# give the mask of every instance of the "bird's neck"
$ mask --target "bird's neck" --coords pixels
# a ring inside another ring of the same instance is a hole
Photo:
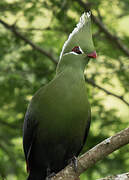
[[[63,72],[67,70],[71,70],[73,72],[77,73],[81,73],[83,76],[85,68],[88,62],[84,61],[78,61],[80,60],[76,61],[72,61],[70,62],[61,60],[58,64],[57,67],[56,71],[56,75],[58,75]]]

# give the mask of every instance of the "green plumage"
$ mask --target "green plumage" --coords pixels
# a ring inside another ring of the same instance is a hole
[[[89,60],[85,53],[77,55],[69,49],[69,53],[63,54],[62,52],[60,60],[58,64],[55,78],[49,83],[44,87],[40,88],[33,97],[28,108],[25,119],[24,123],[24,127],[23,142],[26,160],[28,164],[29,174],[28,180],[39,180],[45,178],[47,175],[47,170],[49,167],[51,171],[56,173],[67,165],[68,161],[74,156],[78,156],[85,142],[88,132],[90,124],[90,106],[88,101],[86,88],[84,75],[84,71],[85,67]],[[86,42],[92,41],[92,38]],[[91,47],[91,52],[93,50]]]
[[[83,139],[85,131],[85,125],[88,119],[88,116],[90,112],[90,108],[87,97],[85,82],[83,70],[88,58],[84,57],[84,55],[78,55],[81,56],[78,60],[78,56],[71,54],[64,56],[63,61],[74,61],[67,68],[65,67],[61,72],[57,73],[56,77],[46,86],[40,89],[35,95],[32,100],[29,108],[32,113],[36,114],[37,119],[45,118],[43,120],[39,121],[39,125],[38,129],[42,132],[38,134],[40,142],[40,137],[44,140],[51,141],[51,140],[59,142],[62,141],[62,137],[66,138],[64,141],[70,140],[71,144],[75,138],[76,141],[79,137],[83,143]]]

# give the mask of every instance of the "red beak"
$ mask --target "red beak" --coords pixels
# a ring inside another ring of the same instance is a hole
[[[92,58],[96,58],[97,56],[97,54],[95,50],[94,52],[87,54],[88,57]]]

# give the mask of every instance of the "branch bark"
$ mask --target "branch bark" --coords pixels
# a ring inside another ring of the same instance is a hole
[[[89,168],[96,164],[99,160],[101,160],[105,157],[121,147],[129,143],[129,128],[127,128],[103,141],[84,154],[80,157],[78,159],[78,168],[77,172],[75,172],[73,167],[71,166],[73,165],[69,165],[66,167],[61,171],[57,174],[56,175],[56,176],[51,179],[54,180],[74,180],[81,174]]]
[[[99,180],[129,180],[129,172],[127,173],[116,175],[109,176],[104,178],[98,179]]]
[[[4,21],[0,19],[0,23],[7,29],[9,30],[15,35],[19,38],[23,40],[24,42],[28,44],[34,49],[38,51],[42,54],[46,56],[56,65],[57,65],[57,60],[49,53],[42,48],[37,45],[22,34],[17,30],[16,26],[10,25]],[[112,93],[109,91],[96,84],[93,80],[87,79],[85,80],[93,86],[105,92],[106,94],[111,95],[119,99],[127,105],[129,106],[129,103],[122,97],[124,96],[119,96],[113,93]],[[80,0],[79,1],[80,3]]]

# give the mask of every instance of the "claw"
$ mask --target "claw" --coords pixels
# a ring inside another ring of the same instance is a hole
[[[54,172],[52,174],[50,168],[47,168],[47,176],[45,180],[52,180],[50,179],[56,175]]]
[[[77,157],[74,156],[71,160],[71,162],[73,166],[75,172],[77,172],[78,168],[78,161]]]
[[[56,175],[54,172],[52,173],[51,174],[47,176],[45,180],[52,180],[50,179]]]

